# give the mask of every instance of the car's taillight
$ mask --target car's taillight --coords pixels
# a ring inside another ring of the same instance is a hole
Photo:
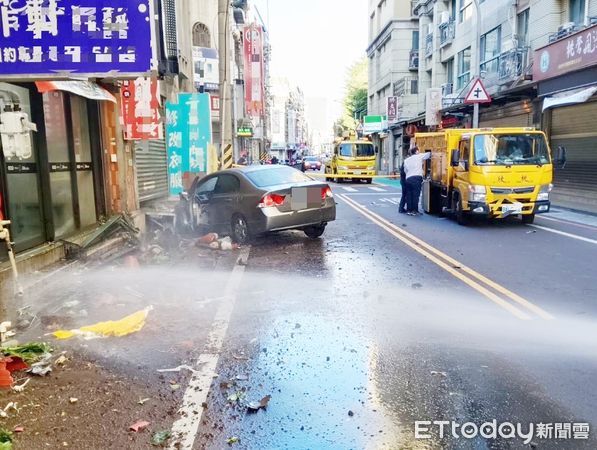
[[[333,197],[333,194],[331,188],[328,186],[327,186],[321,189],[321,196],[323,201],[327,200],[325,199]]]
[[[279,206],[283,204],[285,200],[285,196],[277,194],[267,194],[262,197],[261,201],[258,206],[261,208],[277,206]]]

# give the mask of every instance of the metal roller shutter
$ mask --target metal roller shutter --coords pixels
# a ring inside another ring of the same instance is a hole
[[[135,147],[138,191],[139,191],[139,200],[141,203],[157,199],[168,197],[168,178],[166,145],[164,140],[150,140],[148,141],[137,141]]]
[[[567,148],[567,162],[565,168],[555,170],[554,184],[557,192],[563,193],[577,197],[579,201],[583,199],[595,201],[597,190],[597,101],[571,106],[556,108],[552,111],[551,130],[551,145],[553,149],[561,145]]]
[[[495,109],[491,109],[484,112],[480,115],[479,126],[482,127],[526,127],[533,126],[532,115],[532,108],[529,102],[520,101]]]

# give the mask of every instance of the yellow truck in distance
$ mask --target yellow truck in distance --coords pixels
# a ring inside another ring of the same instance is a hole
[[[372,183],[372,176],[377,175],[377,148],[373,145],[371,141],[364,139],[358,139],[354,134],[335,144],[333,154],[329,160],[325,161],[325,167],[326,181],[335,181],[339,182],[343,179],[348,178],[352,180],[364,180],[368,183]]]
[[[544,133],[533,128],[517,128],[448,129],[437,132],[415,134],[415,142],[421,152],[431,152],[432,156],[427,163],[427,175],[423,187],[423,209],[430,214],[453,213],[458,223],[465,226],[473,215],[489,218],[503,218],[513,215],[520,215],[523,223],[533,223],[536,214],[549,212],[554,166],[563,166],[565,162],[565,148],[559,147],[553,156]]]

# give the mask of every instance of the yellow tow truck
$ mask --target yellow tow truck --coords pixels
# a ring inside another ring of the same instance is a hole
[[[373,145],[371,141],[364,139],[359,139],[354,134],[346,137],[335,144],[333,155],[325,163],[325,167],[326,181],[334,181],[339,182],[343,179],[364,180],[368,183],[372,183],[372,177],[377,175],[377,159],[378,149]]]
[[[431,152],[432,156],[426,165],[426,178],[423,185],[423,209],[428,213],[453,213],[458,223],[465,226],[473,215],[489,218],[503,218],[519,214],[523,222],[529,224],[533,222],[536,214],[549,212],[554,166],[563,167],[566,159],[566,149],[560,146],[553,155],[544,132],[532,128],[510,128],[448,129],[439,132],[416,133],[415,140],[420,152]]]

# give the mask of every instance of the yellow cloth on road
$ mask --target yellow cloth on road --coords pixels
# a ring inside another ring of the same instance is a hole
[[[108,321],[102,322],[72,330],[59,330],[53,333],[53,336],[62,340],[71,338],[76,335],[82,335],[90,338],[97,337],[107,337],[111,336],[120,337],[136,332],[142,329],[145,324],[146,319],[149,312],[152,308],[150,307],[136,312],[117,321]]]

